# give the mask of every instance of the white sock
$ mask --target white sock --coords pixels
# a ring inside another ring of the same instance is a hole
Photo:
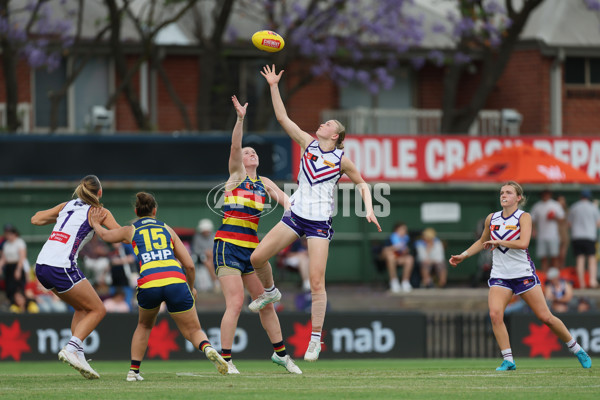
[[[273,291],[275,289],[275,285],[273,284],[271,287],[267,288],[265,288],[265,292],[269,293]]]
[[[514,359],[513,359],[511,347],[507,349],[501,351],[501,352],[504,359],[512,363],[514,363]]]
[[[309,291],[311,290],[310,285],[310,281],[308,280],[304,280],[303,283],[303,290],[305,291]]]
[[[311,338],[310,340],[315,342],[320,343],[321,339],[321,332],[312,332],[311,334]]]
[[[66,350],[72,352],[72,353],[81,352],[83,353],[83,345],[82,341],[78,338],[74,336],[72,336],[68,343],[66,347]]]
[[[571,352],[574,354],[578,353],[581,349],[580,345],[576,342],[576,340],[572,338],[570,341],[566,342],[566,344]]]

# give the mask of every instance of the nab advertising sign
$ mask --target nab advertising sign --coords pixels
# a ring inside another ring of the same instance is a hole
[[[517,356],[541,357],[546,358],[572,356],[563,342],[544,324],[533,315],[526,314],[509,315],[509,321],[512,352]],[[559,314],[558,316],[568,328],[572,336],[592,358],[600,353],[600,315],[596,313],[586,313],[584,314]]]
[[[328,313],[322,339],[321,359],[358,358],[419,358],[425,356],[426,331],[424,314],[416,313]],[[0,316],[0,361],[43,360],[56,360],[58,351],[70,340],[71,314],[48,314],[26,315],[4,314]],[[85,354],[96,360],[129,360],[131,338],[137,324],[137,314],[127,314],[108,314],[96,329],[84,342]],[[160,314],[151,334],[145,359],[195,359],[199,357],[198,350],[183,338],[172,319],[167,314]],[[232,349],[237,359],[268,359],[274,350],[256,314],[241,314]],[[279,317],[287,350],[295,358],[303,358],[311,333],[310,315],[303,313],[282,313]],[[214,347],[220,349],[220,325],[222,313],[204,313],[199,315],[202,326]]]

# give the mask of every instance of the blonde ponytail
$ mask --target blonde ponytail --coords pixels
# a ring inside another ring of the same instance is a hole
[[[98,195],[101,189],[101,185],[99,179],[94,175],[88,175],[81,180],[79,185],[76,188],[73,194],[73,197],[77,197],[86,203],[94,207],[103,207],[99,200],[99,196]]]
[[[336,148],[341,149],[345,148],[344,147],[344,143],[343,142],[345,138],[346,130],[345,132],[345,127],[341,122],[337,120],[332,120],[337,124],[338,130],[338,138],[336,142]]]

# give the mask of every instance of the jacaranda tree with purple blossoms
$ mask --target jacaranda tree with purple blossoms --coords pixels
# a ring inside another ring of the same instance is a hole
[[[47,0],[28,1],[21,8],[13,7],[10,0],[0,0],[0,46],[2,50],[2,65],[4,76],[6,96],[6,130],[10,132],[16,132],[21,125],[17,109],[18,100],[17,65],[19,59],[24,59],[31,68],[46,68],[52,70],[59,66],[63,52],[73,44],[72,27],[70,20],[58,19],[53,16]],[[76,11],[67,11],[67,14],[74,16]]]
[[[244,13],[262,18],[266,15],[268,27],[280,33],[287,39],[286,50],[277,55],[276,62],[284,69],[290,61],[304,58],[312,62],[311,71],[295,81],[297,85],[289,89],[288,96],[315,76],[327,75],[341,85],[351,81],[359,81],[372,94],[390,88],[394,82],[391,74],[401,62],[410,62],[417,70],[427,62],[437,65],[444,72],[441,133],[466,133],[476,118],[503,72],[531,13],[546,0],[441,0],[437,3],[454,4],[446,17],[431,26],[427,25],[422,15],[415,11],[414,0],[311,0],[290,2],[270,0],[239,0],[245,2]],[[465,104],[457,104],[461,77],[475,65],[480,78],[475,91]],[[449,47],[427,49],[422,46],[426,35],[442,35],[448,39]],[[600,11],[600,0],[582,0],[591,11]]]

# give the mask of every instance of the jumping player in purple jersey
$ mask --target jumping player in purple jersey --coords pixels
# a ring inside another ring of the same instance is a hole
[[[500,190],[500,202],[503,209],[487,216],[481,238],[459,255],[452,255],[448,263],[454,266],[484,249],[491,250],[493,258],[491,274],[488,283],[490,288],[488,302],[493,330],[503,357],[503,362],[496,370],[500,371],[515,370],[516,366],[513,357],[508,333],[504,320],[504,312],[514,293],[520,295],[539,319],[551,329],[568,347],[571,352],[576,355],[583,368],[591,368],[592,363],[591,359],[575,340],[563,322],[552,314],[547,305],[535,268],[528,251],[532,230],[532,217],[518,207],[526,202],[522,187],[513,180],[503,184]]]
[[[288,117],[278,87],[283,71],[276,73],[274,67],[265,66],[261,73],[269,85],[276,118],[291,139],[300,145],[302,153],[300,170],[298,176],[298,188],[291,198],[291,209],[284,214],[283,219],[265,236],[251,256],[252,264],[266,291],[250,304],[249,308],[256,313],[268,304],[279,300],[281,295],[274,284],[272,272],[268,260],[300,237],[307,236],[309,263],[309,276],[312,296],[311,315],[312,328],[311,339],[304,357],[305,361],[317,361],[321,348],[321,336],[325,315],[327,300],[325,285],[325,273],[330,241],[333,237],[332,220],[334,205],[334,192],[338,181],[343,174],[347,175],[360,191],[365,207],[367,221],[376,225],[377,229],[382,232],[373,210],[371,193],[360,173],[352,161],[343,155],[343,141],[345,137],[345,128],[337,121],[331,120],[321,124],[316,133],[317,141]]]
[[[75,368],[87,379],[97,379],[100,375],[87,363],[83,350],[83,342],[102,320],[106,313],[105,307],[94,289],[76,264],[79,250],[90,240],[94,233],[89,220],[90,208],[103,208],[99,200],[103,193],[99,179],[93,175],[89,175],[82,179],[74,192],[73,200],[62,203],[50,209],[37,212],[31,219],[31,224],[38,225],[56,224],[38,256],[35,270],[37,278],[44,287],[52,291],[75,310],[71,325],[72,336],[69,342],[58,354],[59,359]],[[120,227],[110,212],[106,210],[105,215],[101,223],[112,230]]]

